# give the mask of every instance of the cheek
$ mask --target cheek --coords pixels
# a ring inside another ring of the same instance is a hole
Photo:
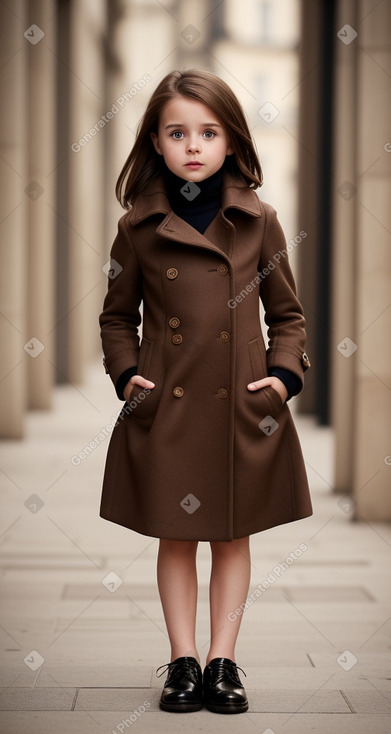
[[[168,155],[170,150],[170,146],[168,145],[166,140],[161,140],[161,138],[159,142],[161,154],[164,156]]]
[[[182,154],[183,144],[181,145],[181,141],[175,141],[172,142],[166,146],[167,155],[173,159],[177,158]]]
[[[228,142],[228,141],[221,140],[219,143],[218,150],[219,150],[219,154],[224,155],[225,155],[229,147]]]

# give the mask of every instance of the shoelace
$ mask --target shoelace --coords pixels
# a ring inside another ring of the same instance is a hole
[[[232,683],[237,684],[241,684],[237,671],[240,670],[246,676],[245,671],[234,663],[226,663],[221,662],[217,663],[214,663],[213,666],[210,666],[210,670],[213,671],[214,681],[216,683],[220,682],[224,678],[228,678]]]
[[[161,677],[168,669],[169,673],[169,680],[173,681],[178,674],[183,675],[183,673],[189,677],[195,682],[197,681],[197,667],[196,663],[188,660],[180,663],[175,661],[168,663],[162,665],[157,668],[156,672],[156,676]],[[166,668],[158,676],[157,672],[162,668]]]

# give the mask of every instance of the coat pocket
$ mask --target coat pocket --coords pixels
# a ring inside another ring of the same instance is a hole
[[[246,390],[250,395],[251,404],[256,415],[258,422],[269,416],[276,418],[284,404],[284,402],[277,391],[271,386],[267,386],[254,391]],[[257,381],[268,376],[266,352],[262,336],[259,336],[248,342],[249,353],[251,366],[252,380]]]
[[[259,380],[268,376],[267,369],[266,352],[262,336],[259,336],[248,342],[248,346],[251,366],[252,374],[252,380]]]
[[[154,342],[143,337],[140,347],[137,368],[139,376],[140,375],[149,380],[149,373],[153,350]]]
[[[157,384],[154,388],[148,389],[135,384],[130,395],[128,406],[131,410],[131,414],[140,417],[148,417],[154,409],[155,400],[153,399],[154,393],[157,389]],[[139,352],[137,368],[137,373],[146,379],[149,379],[155,382],[154,376],[151,376],[151,366],[154,346],[154,342],[143,337],[140,347]]]

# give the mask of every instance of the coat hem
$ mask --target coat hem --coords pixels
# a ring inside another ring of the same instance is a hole
[[[165,534],[166,535],[156,535],[150,532],[146,532],[131,526],[123,521],[109,517],[109,513],[105,513],[102,509],[99,514],[100,517],[105,520],[119,525],[144,536],[159,539],[163,539],[183,541],[194,540],[201,542],[227,542],[252,535],[286,524],[310,517],[313,515],[313,510],[311,507],[311,511],[305,511],[298,516],[272,523],[257,529],[253,529],[249,528],[244,534],[242,531],[240,535],[233,535],[233,537],[215,537],[211,538],[199,537],[195,538],[189,537],[176,537]]]

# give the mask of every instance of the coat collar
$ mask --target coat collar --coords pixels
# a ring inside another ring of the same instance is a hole
[[[147,190],[138,196],[129,213],[129,223],[136,225],[157,213],[161,213],[166,215],[173,214],[168,198],[165,191],[163,175],[161,175],[152,181]],[[235,208],[255,217],[261,217],[262,213],[259,199],[254,190],[250,189],[246,183],[238,181],[231,173],[224,171],[223,177],[222,198],[222,210],[224,214],[230,208]]]

